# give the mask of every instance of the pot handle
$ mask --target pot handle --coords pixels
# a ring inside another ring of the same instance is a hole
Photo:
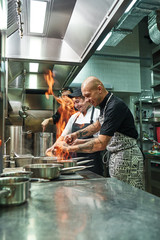
[[[2,197],[6,197],[10,196],[11,192],[10,188],[2,188],[4,189],[0,190],[0,199]]]

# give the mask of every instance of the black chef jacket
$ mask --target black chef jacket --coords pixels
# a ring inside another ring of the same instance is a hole
[[[113,95],[112,96],[109,101],[105,110],[105,108],[106,103],[111,93],[109,92],[99,106],[100,106],[100,116],[103,115],[104,109],[105,111],[104,116],[104,122],[101,127],[100,131],[100,135],[104,135],[113,136],[115,132],[118,132],[130,137],[137,139],[138,135],[137,131],[135,127],[134,120],[133,116],[131,112],[125,103],[119,98]]]

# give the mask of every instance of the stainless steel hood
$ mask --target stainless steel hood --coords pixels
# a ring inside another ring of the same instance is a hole
[[[47,3],[47,12],[44,25],[44,30],[43,34],[34,34],[30,32],[30,0],[23,0],[19,1],[13,0],[6,0],[8,3],[8,21],[6,47],[6,60],[8,72],[8,97],[11,108],[8,115],[8,124],[17,125],[21,125],[25,123],[25,127],[34,132],[41,131],[41,123],[43,119],[51,116],[57,109],[57,105],[53,98],[48,101],[45,97],[44,93],[48,88],[44,78],[44,75],[49,68],[55,75],[55,83],[53,89],[56,94],[62,87],[69,86],[75,77],[95,51],[101,42],[121,17],[131,0],[45,0]],[[19,115],[19,110],[25,105],[29,110],[27,112],[29,116],[23,120]],[[39,63],[38,73],[29,72],[29,63]],[[17,2],[21,2],[21,20],[17,16]],[[22,39],[19,35],[23,35]]]
[[[55,82],[54,89],[58,90],[65,86],[70,84],[81,69],[96,49],[102,40],[115,24],[123,13],[131,1],[129,0],[101,0],[97,1],[93,0],[47,0],[47,12],[45,20],[44,30],[43,34],[31,34],[29,26],[30,18],[30,1],[26,0],[21,1],[21,13],[22,19],[23,37],[20,39],[17,21],[17,13],[16,0],[8,0],[8,24],[6,50],[6,58],[8,61],[8,77],[9,87],[16,87],[17,81],[17,76],[23,75],[24,69],[29,76],[30,74],[28,67],[29,62],[38,62],[40,65],[38,74],[43,74],[47,69],[51,69],[55,74]],[[41,88],[40,83],[36,88]],[[26,87],[30,88],[28,82]]]

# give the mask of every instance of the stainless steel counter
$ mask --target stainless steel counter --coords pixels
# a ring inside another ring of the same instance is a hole
[[[160,229],[159,225],[160,219],[160,198],[133,187],[115,179],[111,178],[95,178],[97,179],[85,180],[53,181],[44,183],[32,183],[31,190],[31,196],[27,203],[20,206],[12,207],[0,207],[0,240],[16,240],[18,239],[25,240],[88,240],[92,239],[99,240],[155,240],[159,239],[160,233]]]

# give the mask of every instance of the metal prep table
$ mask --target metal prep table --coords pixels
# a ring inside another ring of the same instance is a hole
[[[88,240],[92,239],[99,240],[151,240],[155,240],[159,239],[160,233],[160,229],[159,225],[160,219],[160,198],[126,184],[113,178],[95,178],[97,179],[60,181],[54,181],[42,183],[33,182],[31,188],[31,194],[28,202],[22,205],[13,207],[0,207],[0,240],[16,240],[18,239],[25,240]]]

